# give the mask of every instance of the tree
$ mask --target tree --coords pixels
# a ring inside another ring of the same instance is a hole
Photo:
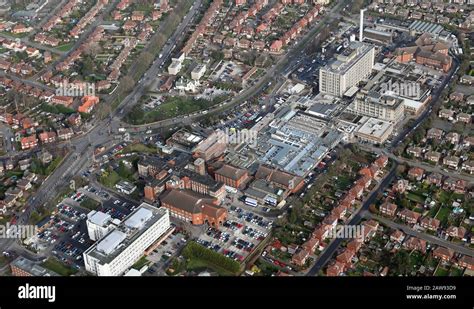
[[[295,209],[291,209],[289,216],[289,222],[293,224],[295,224],[298,218],[297,214],[296,213]]]
[[[216,50],[211,53],[211,58],[216,62],[218,62],[224,59],[224,53],[220,50]]]
[[[145,114],[141,107],[137,105],[136,106],[135,105],[127,116],[128,121],[133,124],[137,124],[144,118]]]
[[[122,90],[123,93],[127,93],[131,91],[134,87],[135,86],[135,82],[133,78],[128,75],[127,75],[123,77],[120,82],[120,86]]]
[[[119,166],[117,170],[118,175],[122,177],[123,178],[130,179],[132,175],[131,171],[127,168],[123,162],[124,161],[120,161],[119,164]]]
[[[401,274],[406,274],[410,272],[411,271],[410,267],[410,265],[411,267],[409,254],[405,251],[401,249],[395,256],[393,260],[394,267],[397,272]]]
[[[98,42],[93,42],[89,44],[88,49],[85,50],[85,55],[90,55],[94,56],[98,54],[100,54],[102,49]]]

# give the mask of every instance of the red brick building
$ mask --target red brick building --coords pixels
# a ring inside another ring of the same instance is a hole
[[[21,144],[22,150],[27,149],[33,148],[37,146],[38,142],[36,136],[32,135],[33,136],[23,137],[21,140]]]
[[[221,167],[215,171],[214,176],[216,181],[223,183],[228,186],[236,188],[241,188],[249,178],[248,171],[225,164]]]
[[[227,219],[227,210],[224,208],[219,206],[217,200],[213,198],[187,190],[177,190],[173,189],[165,192],[160,199],[161,203],[161,206],[166,208],[170,211],[170,215],[195,225],[207,224],[216,227],[220,226]]]
[[[452,62],[452,58],[448,54],[449,47],[443,43],[437,41],[428,33],[423,33],[415,42],[415,46],[400,48],[395,51],[396,61],[404,63],[414,60],[419,64],[435,68],[447,72],[451,68]]]

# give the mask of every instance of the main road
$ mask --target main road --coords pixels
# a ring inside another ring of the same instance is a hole
[[[345,0],[339,2],[327,12],[325,14],[318,22],[315,26],[310,29],[287,53],[287,54],[280,58],[276,64],[270,68],[266,70],[266,73],[259,81],[249,88],[245,89],[232,99],[226,102],[221,106],[216,106],[207,110],[206,116],[213,113],[218,113],[238,105],[258,95],[262,89],[277,78],[292,62],[294,56],[303,51],[306,46],[314,37],[314,35],[333,21],[338,18],[340,10],[349,1]],[[154,129],[182,124],[190,124],[194,122],[199,118],[204,116],[198,112],[192,115],[184,115],[169,119],[147,124],[135,126],[123,123],[122,122],[121,126],[133,128],[137,131],[144,131],[150,129]]]
[[[350,219],[347,225],[356,225],[360,224],[361,220],[365,217],[370,205],[374,203],[379,193],[384,191],[389,185],[395,177],[397,164],[395,163],[392,167],[388,173],[383,179],[376,189],[372,191],[367,199],[363,203],[363,204],[357,211]],[[316,262],[307,273],[306,276],[313,276],[318,275],[319,271],[325,266],[332,257],[337,250],[342,241],[346,239],[338,238],[334,238],[327,247],[319,256]]]
[[[454,56],[454,65],[441,84],[439,88],[435,90],[431,101],[423,113],[416,119],[414,123],[402,131],[398,136],[394,138],[389,148],[387,149],[382,149],[371,147],[371,150],[376,153],[382,153],[393,159],[395,163],[390,172],[384,179],[376,191],[372,192],[368,199],[364,203],[357,213],[350,219],[348,225],[353,225],[357,224],[368,214],[367,209],[375,200],[379,192],[387,187],[395,176],[395,170],[398,162],[402,162],[406,161],[399,158],[390,152],[390,150],[397,146],[410,134],[417,129],[420,124],[427,119],[432,112],[435,106],[439,104],[440,97],[443,91],[450,83],[456,75],[459,67],[459,60]],[[311,276],[317,275],[320,270],[327,264],[337,250],[343,239],[334,239],[318,258],[316,262],[306,275]],[[436,168],[431,168],[443,174],[448,174],[440,169]],[[455,177],[462,178],[466,178],[462,175],[455,175]],[[410,164],[418,165],[415,163],[410,161]],[[468,180],[472,183],[472,178]],[[429,167],[424,167],[425,169],[429,169]]]
[[[74,175],[88,164],[92,159],[94,150],[97,145],[101,145],[113,139],[107,132],[112,129],[114,131],[123,125],[121,119],[137,102],[153,79],[158,73],[173,51],[176,43],[184,33],[184,31],[199,10],[202,0],[196,0],[189,12],[162,49],[162,57],[157,57],[142,79],[128,96],[124,98],[115,110],[107,118],[100,120],[87,132],[82,137],[74,139],[71,153],[64,158],[63,162],[43,183],[34,196],[27,201],[24,213],[20,214],[16,224],[27,224],[30,214],[40,206],[49,202],[70,182]],[[316,32],[323,28],[329,22],[335,19],[342,6],[348,1],[346,0],[335,5],[291,50],[275,64],[257,84],[243,91],[235,98],[223,106],[213,109],[209,112],[219,112],[243,102],[256,94],[291,62],[291,56],[301,52]],[[192,117],[187,118],[183,116],[158,123],[149,126],[159,128],[171,125],[187,123]],[[6,250],[14,241],[13,239],[0,239],[0,250]],[[87,34],[103,20],[104,13],[88,29]],[[85,36],[83,34],[80,40],[76,43],[75,48],[79,45]],[[111,104],[111,100],[106,100],[105,104]]]
[[[82,136],[71,141],[72,151],[64,158],[62,163],[58,167],[42,184],[35,194],[26,203],[24,212],[19,215],[16,224],[28,224],[29,218],[32,212],[36,211],[39,206],[44,205],[53,200],[62,189],[69,185],[72,178],[92,160],[95,147],[110,141],[113,137],[106,133],[111,126],[115,126],[119,123],[124,109],[129,104],[138,100],[145,88],[146,79],[143,84],[139,83],[137,87],[125,98],[111,114],[108,118],[100,120]],[[163,57],[156,59],[145,75],[149,77],[156,76],[161,65],[166,61],[166,57],[170,55],[172,51],[172,47],[197,12],[202,0],[197,0],[193,5],[186,17],[170,38],[168,43],[162,51]],[[5,251],[15,242],[15,239],[4,238],[0,240],[0,250]],[[103,15],[85,32],[89,33],[97,24],[101,20]],[[105,104],[111,104],[110,100],[106,100]]]

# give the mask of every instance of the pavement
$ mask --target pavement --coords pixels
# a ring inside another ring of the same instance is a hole
[[[218,106],[208,109],[207,115],[220,112],[243,103],[248,100],[256,96],[266,86],[271,82],[278,78],[279,74],[285,71],[288,65],[291,65],[292,59],[305,48],[306,44],[310,42],[316,33],[338,17],[338,13],[342,8],[346,1],[342,1],[325,13],[325,14],[314,27],[307,32],[304,36],[299,39],[297,44],[290,48],[286,55],[279,60],[274,66],[266,70],[266,74],[256,83],[251,87],[245,89],[230,101],[224,102],[223,106]],[[187,125],[191,124],[204,115],[199,114],[195,114],[193,115],[183,115],[175,118],[142,125],[132,125],[124,123],[122,125],[128,128],[132,128],[137,131],[144,131],[149,129],[153,129],[171,126],[181,124]]]
[[[406,225],[397,223],[389,219],[379,216],[367,212],[364,217],[367,219],[374,219],[389,227],[393,229],[397,229],[402,231],[406,234],[412,236],[425,240],[429,243],[448,248],[458,253],[474,257],[474,250],[468,248],[450,241],[446,240],[440,238],[423,232],[417,231],[410,227]]]
[[[384,191],[390,184],[396,175],[396,170],[397,164],[394,164],[390,170],[385,176],[379,184],[370,194],[365,200],[363,204],[349,220],[345,225],[355,225],[360,224],[361,220],[366,217],[364,216],[368,211],[369,206],[374,203],[379,193]],[[341,238],[337,238],[330,242],[329,244],[323,252],[319,256],[316,262],[310,269],[305,276],[316,276],[319,272],[329,261],[337,250],[342,241],[346,240]]]
[[[0,32],[0,37],[10,40],[15,41],[19,40],[22,43],[30,47],[36,48],[36,49],[48,51],[52,53],[53,54],[64,55],[65,53],[55,48],[43,45],[44,44],[37,43],[25,37],[21,38],[16,37],[3,32]]]
[[[426,171],[431,172],[435,172],[446,176],[465,180],[470,184],[474,184],[474,177],[452,170],[446,170],[442,167],[438,165],[434,166],[430,164],[423,162],[394,155],[386,150],[370,145],[364,144],[360,146],[361,148],[377,154],[383,154],[387,156],[391,159],[399,163],[406,163],[412,166],[423,168]]]
[[[5,73],[4,71],[0,71],[0,77],[3,77],[8,78],[15,81],[19,81],[27,85],[41,89],[55,92],[55,89],[54,89],[39,82],[36,82],[32,80],[28,79],[23,79],[11,74]]]

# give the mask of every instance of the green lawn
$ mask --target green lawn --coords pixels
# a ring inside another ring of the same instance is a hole
[[[49,258],[49,259],[45,261],[42,265],[43,267],[55,272],[60,275],[63,276],[69,276],[76,273],[78,271],[63,264],[57,260],[53,258]]]
[[[425,199],[424,197],[419,195],[412,192],[410,192],[406,195],[407,199],[408,199],[414,202],[419,203],[424,203]]]
[[[434,274],[434,276],[448,276],[449,272],[447,269],[440,267],[439,266]]]
[[[211,270],[218,273],[221,276],[235,276],[235,274],[220,267],[210,263],[208,261],[201,259],[197,258],[193,258],[189,260],[188,260],[186,265],[186,269],[189,271],[191,270],[198,271]]]
[[[70,50],[73,46],[74,44],[73,42],[69,42],[71,43],[64,44],[57,47],[55,48],[58,50],[62,52],[66,52]]]
[[[452,197],[452,193],[444,191],[439,191],[438,196],[439,203],[440,202],[444,204],[447,204],[451,201]]]
[[[265,261],[260,259],[261,260],[258,260],[256,264],[261,271],[260,274],[266,276],[270,276],[275,273],[278,272],[279,268]]]
[[[127,115],[127,121],[133,124],[144,124],[163,120],[176,117],[182,115],[187,115],[196,112],[209,109],[209,108],[222,102],[228,97],[224,95],[216,98],[214,100],[210,101],[203,99],[196,99],[192,97],[182,96],[173,96],[168,98],[154,110],[147,112],[143,112],[139,106],[135,107],[130,114]]]
[[[336,181],[336,185],[339,190],[343,190],[347,189],[347,188],[352,182],[350,178],[348,176],[344,175],[339,175],[341,176],[337,176],[338,178]]]
[[[438,205],[433,207],[429,210],[428,216],[433,217],[435,217],[438,212],[440,207]]]
[[[145,265],[149,263],[149,262],[144,255],[143,257],[138,260],[132,267],[133,268],[137,270],[139,270],[145,266]]]
[[[88,197],[86,197],[80,204],[81,206],[90,210],[96,210],[99,208],[100,204],[100,203]]]
[[[5,177],[8,178],[15,176],[18,178],[24,177],[23,176],[24,172],[22,171],[14,170],[10,170],[12,171],[8,171],[5,173]]]
[[[146,153],[155,153],[158,151],[154,148],[150,147],[143,144],[133,144],[129,145],[122,150],[123,153],[129,153],[133,152]]]
[[[104,185],[111,188],[115,186],[121,179],[117,172],[113,171],[108,174],[109,175],[105,174],[105,175],[100,177],[99,181]]]
[[[1,267],[5,266],[8,262],[7,258],[5,256],[1,255],[0,258],[0,267]]]
[[[455,276],[459,277],[463,275],[463,270],[459,268],[455,267],[451,267],[450,272],[450,276]]]
[[[450,213],[451,212],[449,208],[443,207],[439,210],[439,211],[437,215],[436,214],[436,219],[440,220],[442,223],[445,219],[446,220]]]
[[[17,33],[2,31],[1,33],[5,34],[12,37],[18,38],[22,38],[26,37],[29,33],[28,32],[24,33]]]

